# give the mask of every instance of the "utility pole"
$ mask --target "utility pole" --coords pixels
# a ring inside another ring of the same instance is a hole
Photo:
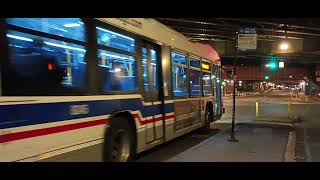
[[[236,88],[236,72],[237,64],[238,48],[238,32],[236,32],[235,43],[236,52],[235,55],[233,71],[233,103],[232,120],[232,126],[230,134],[230,138],[227,140],[230,142],[238,142],[238,141],[235,137],[235,100],[236,94],[235,96]]]

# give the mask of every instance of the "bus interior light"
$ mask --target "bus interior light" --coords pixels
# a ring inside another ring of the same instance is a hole
[[[34,41],[32,39],[23,37],[10,34],[5,35],[10,38],[21,40],[32,42]]]
[[[75,27],[82,26],[80,24],[76,23],[69,23],[67,24],[62,25],[65,27]]]

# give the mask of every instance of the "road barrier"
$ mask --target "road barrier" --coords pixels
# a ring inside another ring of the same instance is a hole
[[[282,123],[293,123],[297,121],[299,119],[298,118],[295,114],[294,108],[292,103],[291,102],[285,103],[272,103],[262,102],[256,101],[256,120],[261,121],[284,122]]]

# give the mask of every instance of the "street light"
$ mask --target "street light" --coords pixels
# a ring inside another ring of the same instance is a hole
[[[282,50],[288,50],[289,46],[287,42],[282,42],[279,47],[281,51]]]

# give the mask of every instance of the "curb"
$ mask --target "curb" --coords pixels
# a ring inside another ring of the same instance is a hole
[[[281,128],[292,130],[296,129],[295,128],[294,124],[290,123],[273,122],[261,121],[262,122],[257,122],[241,123],[237,123],[236,126],[253,126],[260,127],[258,126],[265,127],[274,128],[278,128],[283,129]]]

